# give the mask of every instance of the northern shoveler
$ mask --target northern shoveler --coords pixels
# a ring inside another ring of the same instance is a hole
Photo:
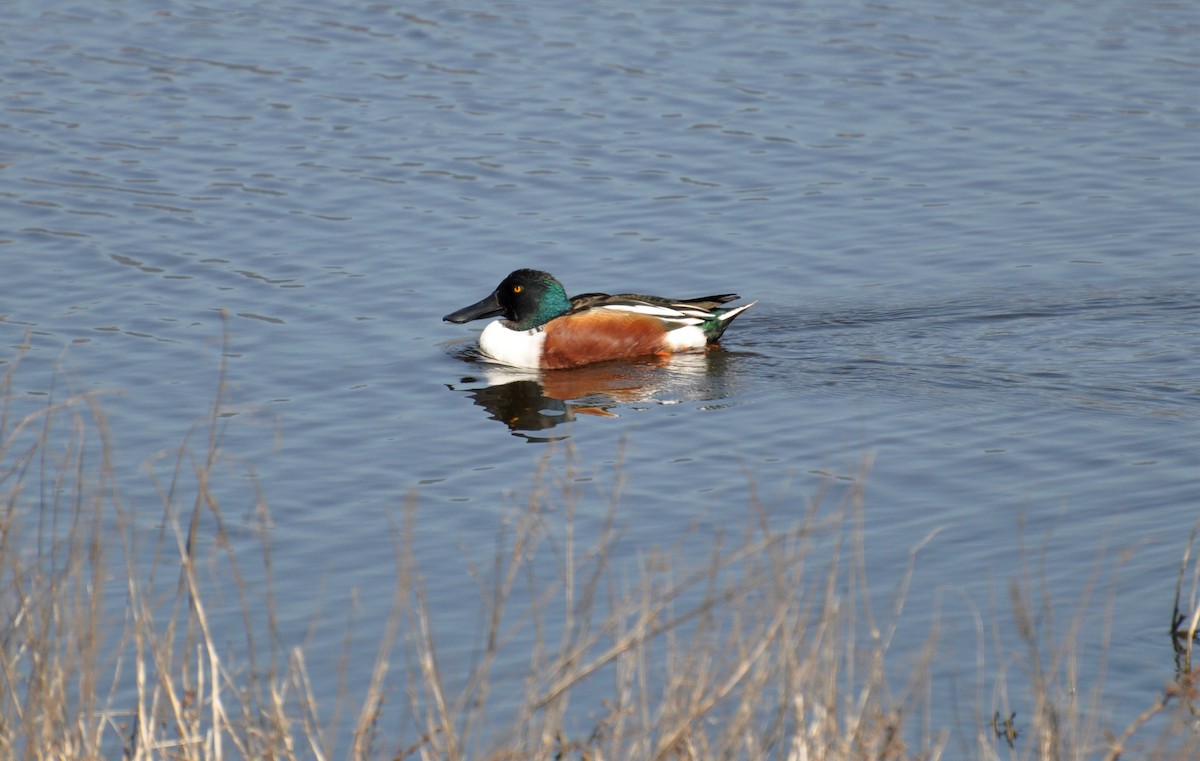
[[[521,268],[509,274],[492,293],[479,302],[444,316],[443,320],[458,323],[495,316],[503,317],[487,325],[478,339],[482,353],[503,364],[543,369],[559,369],[619,358],[668,353],[701,348],[716,342],[735,317],[757,302],[730,308],[718,306],[741,297],[733,293],[678,300],[646,295],[588,293],[569,298],[561,283],[547,272]]]

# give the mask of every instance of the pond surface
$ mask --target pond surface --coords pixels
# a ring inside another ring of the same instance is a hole
[[[976,635],[966,601],[1002,619],[1024,546],[1034,552],[1055,605],[1067,618],[1102,566],[1119,566],[1106,679],[1115,723],[1137,715],[1173,676],[1166,628],[1179,560],[1200,502],[1200,5],[1116,2],[1022,5],[918,0],[902,5],[818,2],[522,4],[165,4],[140,1],[61,6],[19,1],[0,5],[0,259],[4,270],[0,328],[9,363],[30,336],[13,388],[33,406],[66,387],[119,390],[104,398],[125,498],[152,532],[161,510],[143,466],[178,444],[214,399],[223,330],[228,330],[228,382],[245,420],[231,425],[225,448],[252,469],[272,515],[273,564],[283,636],[308,643],[317,678],[332,686],[351,598],[362,643],[383,627],[394,586],[392,527],[414,494],[418,546],[447,670],[465,666],[478,642],[467,563],[490,559],[498,526],[533,487],[539,466],[578,468],[582,525],[603,517],[613,480],[623,477],[621,553],[631,560],[684,534],[741,530],[751,489],[758,488],[781,525],[799,517],[824,485],[854,478],[869,455],[865,512],[868,577],[885,600],[915,547],[925,539],[895,650],[918,652],[935,615],[945,620],[932,702],[949,724],[951,683],[975,677]],[[471,346],[482,324],[445,325],[440,316],[479,299],[518,266],[550,270],[574,293],[635,291],[682,297],[734,291],[757,302],[710,353],[531,376],[480,363]],[[223,491],[227,516],[251,516],[255,494],[240,465],[231,465]],[[236,629],[241,615],[233,600],[212,614]],[[351,675],[368,673],[375,651],[366,647]],[[307,630],[317,609],[328,624]]]

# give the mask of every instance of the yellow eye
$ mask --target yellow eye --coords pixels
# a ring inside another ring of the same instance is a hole
[[[523,290],[523,286],[521,285],[515,285],[512,289],[514,293],[520,294]]]

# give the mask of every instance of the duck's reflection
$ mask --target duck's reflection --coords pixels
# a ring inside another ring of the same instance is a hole
[[[495,365],[476,359],[473,366],[480,371],[480,375],[463,377],[460,382],[447,385],[451,390],[464,392],[489,413],[489,417],[506,425],[515,435],[539,442],[559,440],[568,436],[531,435],[532,432],[546,432],[581,415],[619,417],[622,412],[644,406],[719,399],[728,396],[731,381],[728,363],[731,356],[718,347],[704,352],[684,353],[601,363],[567,370],[539,371]]]

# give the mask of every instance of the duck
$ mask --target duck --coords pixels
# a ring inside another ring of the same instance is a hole
[[[545,271],[519,268],[508,275],[490,294],[478,302],[443,316],[444,321],[459,324],[491,317],[501,317],[486,326],[479,337],[479,350],[489,359],[504,365],[542,370],[566,369],[611,360],[703,349],[716,343],[733,320],[757,301],[734,307],[720,306],[741,297],[732,293],[685,299],[635,294],[584,293],[570,298],[560,281]]]

